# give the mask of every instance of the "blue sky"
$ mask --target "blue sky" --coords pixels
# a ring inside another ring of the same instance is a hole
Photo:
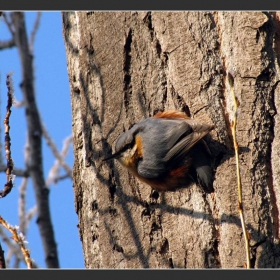
[[[71,134],[71,111],[70,88],[67,71],[66,55],[63,38],[61,12],[42,12],[41,23],[35,39],[34,52],[35,82],[36,97],[42,120],[59,150],[63,147],[63,140]],[[83,254],[77,226],[78,220],[74,207],[74,200],[73,185],[71,179],[66,179],[55,185],[51,185],[50,198],[51,212],[58,249],[60,268],[84,268]],[[0,86],[0,111],[1,140],[3,145],[4,135],[4,127],[3,122],[6,112],[7,89],[5,83],[7,73],[13,72],[15,94],[16,100],[22,100],[22,95],[19,85],[21,81],[21,71],[18,52],[16,48],[0,51]],[[24,168],[24,146],[26,142],[27,133],[24,108],[12,108],[10,123],[11,149],[15,167]],[[14,180],[15,186],[9,195],[0,200],[0,215],[12,225],[18,225],[18,202],[19,192],[18,188],[21,182],[21,177]],[[31,252],[31,256],[41,268],[46,268],[41,240],[35,217],[32,221],[26,237],[28,242],[27,246]],[[45,141],[43,141],[44,174],[46,179],[55,159]],[[31,181],[29,180],[27,196],[27,210],[35,205],[35,199]],[[30,35],[36,16],[36,12],[25,12],[28,34]],[[11,38],[2,18],[0,21],[0,41]],[[71,149],[67,157],[68,166],[73,166],[73,150]],[[2,173],[0,177],[2,184],[1,189],[3,189],[7,177]],[[0,239],[3,249],[7,252],[4,242]],[[5,162],[4,148],[2,154]],[[26,268],[25,263],[21,267]],[[4,232],[10,236],[9,232]]]

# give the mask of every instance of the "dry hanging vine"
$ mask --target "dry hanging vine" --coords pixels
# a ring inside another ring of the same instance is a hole
[[[10,132],[9,120],[11,113],[11,109],[13,102],[13,93],[14,91],[13,86],[13,82],[11,76],[11,74],[7,74],[6,84],[8,90],[7,94],[8,98],[6,107],[7,111],[4,121],[5,129],[5,148],[7,163],[7,167],[6,171],[7,181],[2,191],[0,191],[0,198],[2,198],[6,196],[11,190],[13,186],[14,175],[12,173],[14,165],[13,162],[11,155],[11,150],[10,148],[11,144],[11,140],[9,132]]]
[[[242,188],[240,172],[239,161],[238,143],[236,137],[237,112],[238,106],[239,106],[239,102],[235,94],[234,89],[234,79],[233,77],[229,72],[227,76],[228,78],[228,82],[230,87],[230,91],[232,95],[233,99],[234,108],[233,115],[233,119],[231,123],[231,127],[234,146],[236,162],[237,185],[238,189],[238,209],[240,216],[241,223],[244,237],[245,244],[246,258],[247,262],[246,266],[247,268],[251,268],[250,257],[249,238],[248,231],[247,233],[245,222],[243,209],[242,194]]]

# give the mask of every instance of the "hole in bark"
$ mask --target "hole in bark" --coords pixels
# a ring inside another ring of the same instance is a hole
[[[117,212],[117,209],[113,208],[109,208],[109,212],[111,216],[116,216]]]
[[[111,196],[111,200],[115,199],[114,198],[114,197],[116,190],[116,186],[115,185],[111,185],[109,188],[110,196]]]
[[[153,191],[151,195],[151,199],[152,198],[156,200],[159,198],[159,193],[157,191]]]
[[[253,269],[255,266],[256,262],[257,248],[261,245],[267,240],[264,239],[251,246],[250,250],[252,258],[250,258],[251,266]]]
[[[256,33],[256,43],[260,42],[259,41],[260,36],[260,32],[258,30]]]
[[[156,42],[156,48],[158,56],[159,57],[160,57],[162,50],[161,46],[158,40]]]
[[[80,94],[80,89],[76,86],[75,88],[74,86],[74,91],[75,93]]]
[[[154,222],[151,227],[151,233],[154,231],[156,231],[162,228],[161,227],[161,226]]]
[[[219,254],[217,247],[218,246],[218,242],[219,241],[215,240],[213,245],[211,249],[207,251],[205,251],[205,255],[204,258],[205,258],[204,263],[204,267],[207,268],[219,268],[221,267],[220,263]]]
[[[114,244],[113,249],[114,250],[118,252],[124,253],[122,252],[124,252],[123,248],[119,245],[118,244]]]
[[[174,268],[173,262],[172,258],[170,258],[168,259],[169,265],[170,268]]]
[[[149,210],[150,209],[145,208],[142,212],[141,215],[144,216],[151,216],[151,214]]]
[[[92,11],[90,12],[88,12],[86,13],[87,17],[91,16],[95,13]]]
[[[261,81],[269,81],[271,79],[272,73],[271,69],[268,66],[267,68],[263,70],[261,74],[259,75],[257,79],[257,84],[259,84],[258,82]]]
[[[95,199],[92,203],[92,209],[93,211],[98,209],[98,204],[96,200]]]
[[[98,239],[98,235],[94,233],[92,236],[92,242],[93,242]]]
[[[169,244],[167,238],[164,238],[164,239],[160,248],[159,252],[160,254],[164,254],[168,253],[169,249]]]

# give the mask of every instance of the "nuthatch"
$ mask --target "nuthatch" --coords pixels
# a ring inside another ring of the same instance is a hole
[[[215,127],[212,125],[204,124],[190,118],[181,112],[175,111],[165,111],[143,120],[136,124],[129,130],[119,136],[115,146],[115,153],[111,156],[105,159],[118,159],[120,163],[126,167],[131,173],[154,189],[160,191],[166,191],[174,189],[178,187],[186,187],[190,182],[190,177],[207,193],[213,192],[213,175],[212,156],[206,144],[202,138],[211,131]]]

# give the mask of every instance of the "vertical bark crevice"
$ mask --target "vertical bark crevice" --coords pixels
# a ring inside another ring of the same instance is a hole
[[[277,49],[277,40],[279,29],[277,31],[277,26],[280,27],[280,24],[277,23],[277,17],[275,17],[275,13],[265,13],[269,19],[259,30],[260,34],[265,33],[266,35],[265,46],[265,50],[263,56],[268,61],[268,65],[264,72],[268,79],[267,82],[269,82],[269,99],[265,103],[266,118],[270,121],[269,122],[264,130],[268,129],[269,136],[267,141],[268,147],[266,165],[268,169],[268,173],[267,182],[270,198],[272,203],[268,203],[272,215],[271,226],[273,230],[273,236],[279,236],[279,207],[277,203],[277,196],[275,188],[275,183],[277,183],[273,181],[272,152],[273,144],[275,141],[275,131],[278,127],[275,127],[275,116],[277,113],[277,107],[275,101],[275,91],[279,82],[279,71],[278,56],[276,51]]]
[[[154,29],[152,23],[152,14],[151,12],[147,12],[147,13],[143,20],[146,25],[148,28],[150,33],[151,41],[153,41],[154,37]]]
[[[257,152],[254,159],[253,170],[254,178],[252,182],[256,180],[258,181],[258,188],[261,193],[261,203],[259,207],[265,216],[267,217],[263,224],[260,225],[260,231],[256,240],[262,240],[267,234],[273,238],[268,238],[266,242],[271,243],[271,246],[275,252],[280,252],[279,245],[274,244],[274,237],[279,235],[279,212],[276,202],[276,195],[273,186],[272,165],[271,161],[272,157],[272,146],[274,139],[274,119],[270,112],[275,111],[274,96],[276,73],[276,67],[275,63],[276,59],[273,47],[275,32],[273,24],[273,20],[270,14],[266,13],[269,20],[262,25],[259,29],[260,36],[264,42],[264,47],[261,54],[265,67],[257,78],[256,81],[256,96],[255,107],[261,107],[262,114],[257,117],[253,114],[252,118],[257,120],[255,130],[256,140],[255,144]],[[266,262],[266,258],[269,258],[269,254],[260,256],[253,262],[256,262],[257,267],[261,267]],[[276,261],[273,266],[279,265]],[[268,98],[263,97],[265,93]],[[261,166],[265,166],[264,170]]]
[[[129,96],[132,94],[131,75],[130,71],[131,65],[131,54],[132,34],[132,29],[129,29],[128,33],[124,47],[124,65],[123,69],[124,73],[124,103],[126,111],[127,114],[129,110],[130,101],[131,97]]]

